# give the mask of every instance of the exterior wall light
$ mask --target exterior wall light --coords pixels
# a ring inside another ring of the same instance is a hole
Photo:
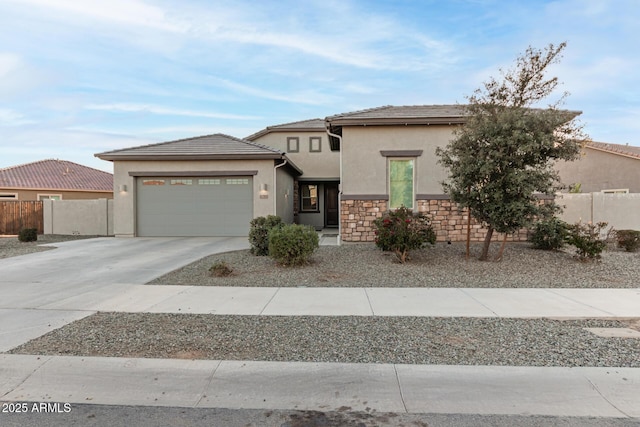
[[[266,183],[264,183],[260,185],[259,197],[262,199],[264,199],[268,198],[269,193],[268,191],[268,187]]]
[[[125,184],[119,186],[119,192],[122,193],[126,193],[127,191],[127,185]]]

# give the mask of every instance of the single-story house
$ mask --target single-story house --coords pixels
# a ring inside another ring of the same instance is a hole
[[[97,157],[114,162],[114,228],[116,236],[246,236],[251,218],[272,214],[280,215],[285,221],[312,225],[318,229],[335,228],[343,241],[371,241],[375,239],[373,221],[388,210],[404,205],[430,214],[440,240],[465,240],[467,215],[456,206],[442,190],[441,182],[447,177],[447,171],[437,162],[436,147],[445,147],[452,138],[454,130],[465,122],[465,107],[457,105],[425,105],[420,106],[386,106],[268,127],[243,139],[217,134],[99,153]],[[479,224],[473,223],[472,239],[481,240],[485,235]],[[527,235],[517,234],[511,239],[522,240]]]
[[[48,159],[0,169],[0,200],[18,201],[53,200],[94,199],[104,198],[109,199],[113,198],[113,175],[107,172],[99,170],[68,161],[55,159]]]
[[[626,145],[596,142],[589,142],[584,147],[579,161],[569,162],[561,162],[556,166],[563,183],[568,188],[579,188],[579,192],[588,193],[594,192],[617,193],[640,193],[640,147]]]

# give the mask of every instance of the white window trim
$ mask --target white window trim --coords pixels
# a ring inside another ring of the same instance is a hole
[[[62,194],[41,193],[40,193],[38,193],[37,196],[37,200],[40,201],[42,196],[46,196],[49,200],[52,197],[58,197],[60,201],[61,200],[63,199]]]
[[[391,175],[391,162],[396,160],[400,161],[413,160],[413,169],[412,202],[412,206],[407,207],[415,211],[417,208],[416,203],[417,171],[417,157],[387,157],[387,193],[389,196],[389,209],[398,209],[397,207],[393,208],[391,206],[391,185],[390,181]]]

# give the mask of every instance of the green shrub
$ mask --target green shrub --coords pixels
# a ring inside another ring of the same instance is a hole
[[[225,277],[230,276],[233,272],[233,268],[230,267],[226,261],[222,260],[215,262],[209,270],[210,274],[216,277]]]
[[[282,265],[289,266],[302,265],[308,263],[312,254],[319,246],[319,240],[318,235],[313,227],[305,225],[290,224],[280,227],[273,228],[269,233],[269,256],[273,258]]]
[[[547,250],[558,250],[564,246],[569,232],[569,226],[566,222],[554,217],[550,219],[538,221],[533,228],[528,240],[533,244],[533,248]]]
[[[598,259],[601,257],[601,252],[607,247],[606,236],[602,238],[602,232],[607,225],[606,221],[595,224],[590,223],[586,224],[579,222],[569,227],[569,234],[567,240],[568,243],[576,247],[576,251],[579,259],[584,261]]]
[[[35,228],[24,228],[19,231],[18,237],[19,241],[24,242],[30,242],[37,241],[38,236],[37,233],[37,229]]]
[[[637,251],[640,247],[640,231],[634,230],[617,230],[616,233],[616,238],[618,247],[623,248],[628,252],[633,252]]]
[[[269,255],[269,233],[271,229],[283,226],[282,220],[279,216],[271,215],[254,218],[250,223],[249,241],[251,246],[250,251],[253,254],[259,256],[265,256]]]
[[[384,251],[393,251],[401,263],[405,263],[410,250],[421,248],[428,243],[434,244],[436,240],[436,235],[430,224],[429,218],[425,215],[420,213],[415,213],[410,209],[403,206],[396,210],[387,212],[382,217],[375,220],[374,224],[376,237],[375,241],[376,245]]]

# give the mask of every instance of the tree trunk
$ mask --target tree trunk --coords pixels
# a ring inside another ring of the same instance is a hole
[[[503,241],[501,245],[498,253],[495,259],[496,262],[498,262],[502,260],[503,254],[505,247],[507,239],[507,235],[505,232],[504,236]]]
[[[466,246],[466,260],[469,260],[470,254],[470,245],[471,225],[471,213],[469,207],[467,210],[468,221],[467,219],[467,225]]]
[[[491,241],[494,230],[492,226],[488,226],[488,230],[486,235],[485,238],[483,247],[481,255],[478,260],[485,261],[488,259],[488,254]]]

